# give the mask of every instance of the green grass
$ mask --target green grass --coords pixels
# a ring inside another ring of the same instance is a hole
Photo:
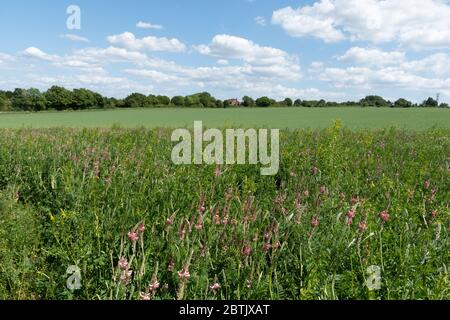
[[[403,129],[423,130],[431,127],[450,128],[450,110],[436,109],[397,109],[355,108],[344,108],[280,108],[222,109],[129,109],[98,111],[72,112],[55,112],[0,114],[0,128],[20,128],[24,127],[41,128],[61,127],[80,128],[107,128],[116,125],[123,127],[166,127],[170,128],[192,126],[194,120],[202,120],[207,127],[237,126],[252,127],[268,127],[284,129],[311,128],[326,128],[335,120],[340,119],[348,128],[380,128],[395,127]]]
[[[326,129],[281,131],[280,170],[276,176],[261,176],[258,165],[223,165],[220,175],[215,176],[216,166],[175,166],[171,160],[171,129],[86,129],[0,130],[0,299],[138,299],[140,291],[156,299],[450,299],[449,261],[450,195],[450,129],[412,131],[391,129],[375,130],[350,130],[337,125]],[[72,292],[66,286],[66,268],[77,264],[81,273],[81,289]],[[379,268],[381,287],[373,291],[366,285],[373,265]],[[146,227],[135,246],[126,237],[142,220]],[[129,279],[119,277],[128,274],[117,265],[120,257],[127,259],[133,272]],[[190,280],[183,279],[177,272],[189,268]],[[384,223],[379,214],[386,209],[390,217]],[[148,286],[157,280],[161,286],[152,292]],[[218,282],[222,288],[215,292],[209,286]],[[351,210],[354,216],[351,224],[348,218]]]

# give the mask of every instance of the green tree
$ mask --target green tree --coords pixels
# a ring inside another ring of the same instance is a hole
[[[140,108],[148,106],[148,101],[146,96],[140,93],[133,93],[124,99],[124,107],[127,108]]]
[[[176,106],[179,107],[180,107],[184,106],[185,102],[185,100],[183,96],[175,96],[171,99],[171,103]]]
[[[299,107],[302,105],[302,101],[300,99],[296,99],[294,103],[294,106]]]
[[[10,111],[12,107],[11,102],[6,96],[7,95],[0,95],[0,111]]]
[[[412,103],[405,99],[401,98],[396,101],[395,100],[394,107],[397,108],[410,108],[412,107]]]
[[[48,89],[44,96],[47,102],[47,104],[48,108],[58,110],[65,110],[69,108],[72,104],[72,92],[62,87],[57,86],[53,86],[49,89]]]
[[[85,89],[74,89],[72,95],[72,108],[75,110],[82,110],[91,108],[97,106],[97,101],[96,97],[92,91]]]
[[[162,106],[168,106],[170,103],[170,99],[169,97],[160,95],[161,96],[157,96],[157,105]]]
[[[438,101],[430,97],[427,100],[423,101],[422,105],[420,106],[425,107],[438,107]]]
[[[291,98],[287,98],[283,101],[283,105],[290,107],[293,106],[293,102]]]
[[[248,96],[244,96],[242,100],[243,100],[242,106],[243,105],[245,107],[253,107],[255,106],[255,102],[254,99]]]
[[[369,107],[389,107],[390,105],[388,101],[379,96],[371,95],[372,96],[368,96],[361,100],[360,99],[360,103],[362,106]]]
[[[275,101],[267,97],[261,97],[256,100],[256,105],[259,107],[268,107],[274,104],[275,102]]]

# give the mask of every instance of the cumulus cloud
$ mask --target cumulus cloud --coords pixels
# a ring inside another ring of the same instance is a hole
[[[29,47],[23,51],[23,55],[27,57],[38,59],[46,61],[55,62],[59,60],[59,57],[55,55],[50,55],[46,53],[38,48],[34,47]]]
[[[195,46],[196,50],[201,54],[223,59],[231,59],[240,60],[247,64],[249,71],[262,76],[282,78],[298,79],[301,77],[300,70],[301,69],[297,58],[280,49],[259,45],[250,40],[240,37],[223,34],[214,37],[209,45],[203,45]]]
[[[134,51],[156,51],[179,52],[184,52],[186,49],[186,45],[181,42],[177,39],[169,39],[164,37],[160,38],[151,36],[145,37],[141,39],[136,38],[134,34],[130,32],[125,32],[118,35],[112,35],[107,37],[107,39],[111,44]]]
[[[405,59],[405,53],[397,51],[386,52],[379,49],[373,48],[368,48],[354,47],[349,49],[346,53],[338,58],[338,60],[347,62],[351,62],[364,65],[379,65],[377,66],[397,64],[403,62]]]
[[[415,49],[440,48],[450,48],[450,6],[447,1],[436,0],[321,0],[311,5],[304,6],[297,9],[287,7],[274,11],[271,23],[279,25],[291,36],[296,37],[313,36],[328,42],[334,42],[346,39],[351,40],[363,40],[376,43],[391,42],[397,42],[402,46]]]
[[[58,37],[65,39],[66,39],[77,42],[90,42],[88,38],[80,36],[73,34],[63,34]]]
[[[136,25],[137,28],[148,29],[155,29],[159,30],[163,29],[163,26],[158,24],[154,24],[147,22],[139,21]]]

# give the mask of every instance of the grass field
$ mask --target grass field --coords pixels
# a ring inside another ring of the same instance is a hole
[[[418,132],[401,130],[350,130],[336,126],[325,129],[282,131],[280,172],[275,176],[260,176],[259,166],[246,165],[212,166],[175,166],[171,160],[170,129],[86,129],[0,130],[0,299],[449,299],[450,163],[450,129],[435,129]],[[80,277],[81,288],[72,291],[69,283],[77,273]],[[67,273],[68,266],[77,266],[78,271]]]
[[[217,127],[230,126],[286,128],[292,129],[303,128],[324,128],[330,126],[334,120],[339,119],[349,128],[379,128],[394,127],[408,129],[423,130],[434,126],[442,128],[450,128],[450,110],[434,109],[392,109],[360,108],[271,108],[266,109],[254,108],[250,109],[186,109],[129,109],[98,111],[72,112],[55,112],[0,114],[0,128],[14,128],[29,127],[36,128],[69,127],[103,128],[118,125],[122,127],[145,127],[149,128],[158,127],[191,127],[194,120],[202,120],[207,127]]]

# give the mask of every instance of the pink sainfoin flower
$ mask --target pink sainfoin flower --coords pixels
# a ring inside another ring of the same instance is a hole
[[[140,292],[139,299],[142,301],[150,301],[151,299],[151,295],[150,293]]]
[[[218,290],[222,287],[221,286],[219,283],[216,283],[210,286],[210,290],[215,294],[217,291]]]
[[[291,171],[290,174],[291,177],[295,177],[298,175],[293,171]]]
[[[307,190],[306,191],[305,190],[303,194],[305,197],[309,197],[309,191]]]
[[[320,189],[320,193],[325,194],[327,192],[327,188],[325,186],[321,186]]]
[[[367,228],[367,226],[365,221],[360,221],[359,224],[359,230],[362,234]]]
[[[205,202],[205,196],[206,195],[202,194],[198,208],[198,211],[201,215],[202,214],[206,211]]]
[[[195,225],[195,229],[198,230],[202,230],[203,228],[203,217],[200,215],[198,218],[197,224]]]
[[[129,231],[131,232],[128,232],[128,239],[134,244],[138,241],[139,237],[137,233],[133,231]]]
[[[436,211],[431,212],[433,213],[431,214],[433,219],[437,217],[438,215],[438,211],[434,210]]]
[[[312,218],[311,225],[314,229],[315,228],[319,225],[319,220],[317,216],[315,216]]]
[[[264,243],[263,248],[262,246],[262,251],[264,252],[268,252],[270,250],[271,246],[271,244],[269,243]]]
[[[356,205],[359,201],[360,200],[356,197],[352,197],[351,202],[352,205]]]
[[[424,184],[424,187],[427,189],[429,189],[431,184],[430,180],[426,180]]]
[[[280,241],[277,241],[276,243],[272,245],[272,248],[275,249],[275,250],[280,248],[281,246],[281,245]]]
[[[156,280],[154,282],[150,283],[149,287],[148,288],[149,291],[153,293],[160,287],[160,283]]]
[[[349,219],[353,219],[355,217],[356,213],[355,211],[351,210],[349,212],[348,210],[347,216]]]
[[[217,211],[214,215],[213,220],[214,220],[214,224],[216,225],[220,225],[221,221],[220,223],[220,217]]]
[[[216,178],[220,176],[222,174],[221,167],[219,166],[217,166],[215,170],[214,175]]]
[[[132,277],[133,271],[131,270],[123,270],[120,275],[120,282],[125,285],[128,285],[130,282]]]
[[[175,217],[175,214],[172,214],[168,219],[167,217],[166,224],[166,225],[171,226],[173,225]]]
[[[128,261],[124,258],[122,258],[124,257],[120,258],[118,264],[120,269],[123,270],[128,270],[129,266],[129,265]]]
[[[390,217],[389,213],[385,210],[383,211],[379,214],[379,215],[383,222],[387,222],[388,221]]]
[[[137,229],[138,233],[142,234],[143,232],[144,234],[145,229],[145,225],[146,224],[143,223],[139,224],[139,225]]]
[[[252,249],[247,245],[245,245],[242,250],[242,252],[243,256],[247,257],[251,255]]]
[[[189,279],[190,278],[189,267],[187,266],[185,266],[182,271],[178,272],[178,277],[179,275],[180,280],[184,281]]]

